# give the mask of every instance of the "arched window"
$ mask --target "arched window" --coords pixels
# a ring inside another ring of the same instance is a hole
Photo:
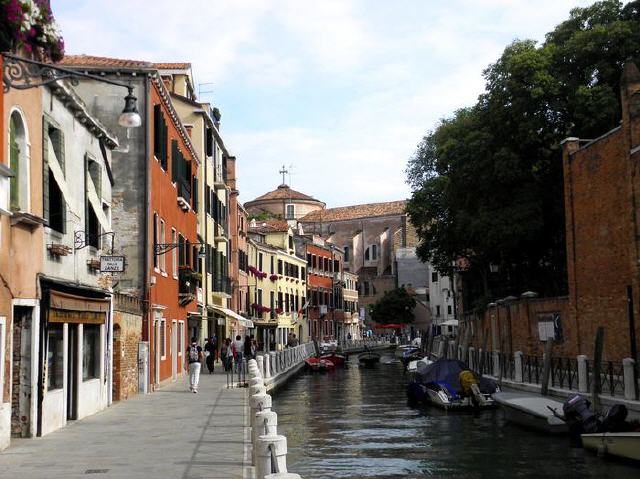
[[[29,211],[29,181],[28,144],[25,126],[21,114],[17,111],[13,111],[10,117],[9,126],[9,165],[15,175],[10,181],[10,209],[13,211]]]
[[[372,243],[365,251],[365,261],[376,261],[377,259],[377,245],[373,244]]]

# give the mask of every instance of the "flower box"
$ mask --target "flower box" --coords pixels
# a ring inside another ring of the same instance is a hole
[[[71,247],[68,246],[63,244],[53,243],[46,246],[50,254],[54,256],[65,256],[69,255],[72,251]]]

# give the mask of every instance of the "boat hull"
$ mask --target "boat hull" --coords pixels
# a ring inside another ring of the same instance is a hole
[[[345,360],[346,360],[345,356],[336,353],[332,353],[330,354],[323,355],[319,358],[322,360],[326,360],[330,361],[336,366],[342,366],[345,364]]]
[[[583,448],[596,451],[599,453],[606,454],[636,461],[640,461],[640,432],[625,432],[621,433],[605,433],[581,434]]]
[[[567,434],[569,431],[568,425],[561,419],[555,416],[549,408],[555,409],[560,414],[562,411],[562,403],[549,398],[538,395],[531,395],[518,393],[500,392],[492,395],[493,400],[501,406],[504,412],[506,420],[520,426],[549,434]]]
[[[407,393],[410,401],[421,404],[435,406],[447,410],[494,409],[498,404],[488,395],[484,395],[484,404],[475,404],[470,397],[463,397],[456,395],[452,395],[438,384],[430,384],[424,385],[412,380],[407,387]]]
[[[380,360],[380,355],[376,353],[367,352],[365,353],[361,353],[358,357],[358,361],[362,364],[369,366],[373,365],[379,362]]]

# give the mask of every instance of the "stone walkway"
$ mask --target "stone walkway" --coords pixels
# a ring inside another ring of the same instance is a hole
[[[137,397],[115,405],[93,416],[69,424],[64,428],[42,438],[28,439],[12,439],[12,445],[0,454],[0,479],[62,479],[94,477],[102,479],[119,478],[135,479],[148,478],[154,479],[243,478],[251,462],[248,435],[247,389],[226,389],[226,376],[216,368],[216,375],[201,374],[199,393],[195,395],[188,390],[188,378],[183,378],[149,395]]]

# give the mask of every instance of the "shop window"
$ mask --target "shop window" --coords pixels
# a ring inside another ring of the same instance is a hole
[[[47,367],[47,390],[63,389],[64,360],[64,349],[63,326],[61,323],[50,323],[48,327]]]
[[[100,377],[100,347],[101,343],[100,338],[100,325],[86,324],[83,327],[83,381],[98,378]]]

